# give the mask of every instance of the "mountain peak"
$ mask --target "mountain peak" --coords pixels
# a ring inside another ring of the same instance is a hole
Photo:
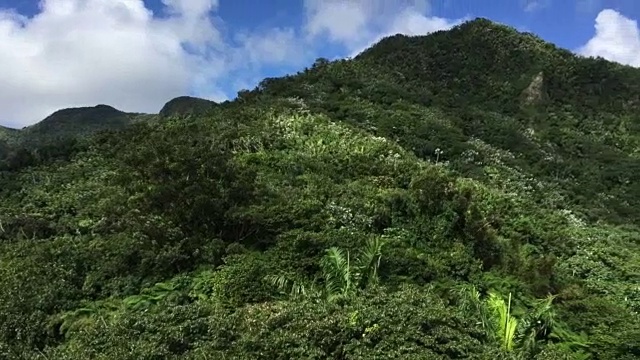
[[[115,116],[123,116],[127,114],[109,105],[100,104],[92,107],[77,107],[58,110],[46,118],[39,124],[61,120],[61,115],[68,119],[69,116],[73,116],[75,121],[91,122],[92,121],[101,121],[103,117],[108,116],[108,117]]]
[[[407,36],[397,35],[385,38],[357,56],[355,60],[367,63],[365,67],[373,70],[387,81],[393,81],[396,87],[420,89],[423,97],[430,97],[433,102],[449,107],[459,107],[463,104],[473,104],[512,114],[518,111],[521,103],[512,99],[519,98],[536,77],[540,79],[535,86],[537,94],[548,94],[548,100],[557,104],[572,103],[579,111],[592,112],[596,103],[607,103],[611,110],[618,114],[627,113],[635,109],[629,104],[634,104],[615,95],[623,88],[635,95],[640,79],[640,73],[635,69],[601,59],[581,57],[544,40],[538,36],[482,18],[478,18],[459,25],[450,30],[437,32],[422,36]],[[568,95],[567,89],[574,89]],[[428,88],[423,84],[432,84]]]
[[[167,102],[162,108],[159,113],[160,117],[165,118],[173,116],[184,116],[192,114],[203,114],[218,104],[214,101],[190,96],[179,96]]]
[[[463,29],[467,29],[474,28],[478,29],[505,30],[509,30],[517,32],[517,31],[514,27],[482,17],[477,17],[477,18],[470,20],[464,22],[457,26],[458,28]]]
[[[128,114],[109,105],[101,104],[93,106],[69,108],[63,109],[56,111],[38,123],[24,129],[25,132],[31,134],[31,138],[35,139],[54,138],[65,137],[79,135],[85,135],[102,130],[120,128],[129,124],[131,120]]]

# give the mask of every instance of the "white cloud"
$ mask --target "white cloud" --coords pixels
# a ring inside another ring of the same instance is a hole
[[[349,57],[353,57],[384,37],[400,33],[408,35],[425,35],[432,32],[450,28],[467,19],[447,19],[429,15],[430,11],[429,3],[424,0],[354,0],[347,2],[339,0],[305,0],[305,6],[307,21],[305,29],[308,38],[315,39],[326,36],[328,40],[341,45],[347,50]]]
[[[0,98],[0,121],[13,126],[23,126],[39,120],[53,111],[64,107],[94,105],[103,102],[130,111],[157,111],[164,101],[187,92],[193,80],[201,76],[214,77],[220,64],[205,58],[200,53],[190,54],[183,49],[182,44],[189,44],[195,49],[203,45],[219,44],[218,32],[207,19],[207,13],[215,8],[216,2],[210,0],[166,1],[171,7],[171,16],[158,20],[139,0],[44,0],[40,6],[40,13],[29,19],[5,10],[0,10],[0,59],[1,67]],[[204,38],[197,34],[208,34]]]
[[[221,35],[213,25],[211,15],[218,7],[218,0],[161,0],[166,7],[167,11],[171,16],[168,20],[164,21],[163,25],[167,26],[184,41],[188,42],[200,51],[204,51],[207,45],[222,45],[222,40]]]
[[[598,14],[595,21],[595,35],[583,46],[579,48],[576,52],[581,55],[594,57],[599,56],[609,60],[636,67],[640,67],[640,32],[636,21],[626,17],[615,10],[605,9]]]
[[[435,16],[425,16],[411,9],[406,9],[406,10],[397,15],[393,21],[389,30],[387,30],[387,34],[392,34],[401,33],[407,35],[422,35],[450,28],[461,23],[464,19],[452,20]]]
[[[181,15],[183,15],[188,19],[199,18],[208,13],[216,9],[219,4],[218,0],[162,0],[162,3],[166,5],[170,13]]]
[[[307,12],[307,20],[306,29],[309,36],[314,37],[324,34],[328,35],[331,41],[349,44],[361,41],[364,38],[368,37],[368,31],[367,27],[369,20],[369,16],[366,6],[356,1],[349,2],[333,0],[311,0],[305,2],[305,8]]]
[[[248,33],[239,34],[236,38],[237,42],[242,43],[243,47],[237,55],[242,57],[238,61],[248,61],[254,64],[271,65],[271,64],[288,65],[292,64],[295,65],[302,63],[308,57],[309,53],[300,41],[296,32],[291,28],[274,28],[258,33]]]

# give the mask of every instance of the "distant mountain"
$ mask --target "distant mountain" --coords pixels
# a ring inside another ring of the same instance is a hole
[[[91,107],[82,107],[62,109],[53,113],[38,123],[19,130],[0,126],[0,170],[4,167],[14,168],[27,165],[43,159],[58,158],[60,154],[68,151],[72,148],[77,148],[78,141],[83,141],[88,137],[102,131],[118,131],[136,123],[150,123],[164,118],[206,114],[210,110],[219,105],[213,101],[187,96],[183,96],[172,99],[164,105],[158,114],[130,113],[125,112],[108,105],[102,104]]]
[[[201,115],[204,114],[219,104],[209,100],[188,96],[180,96],[182,97],[177,97],[167,102],[162,108],[159,113],[161,118],[166,118],[174,116]]]
[[[38,123],[19,130],[4,127],[0,127],[0,169],[4,166],[11,168],[22,166],[46,159],[58,158],[61,154],[69,151],[90,136],[99,132],[109,130],[121,130],[134,123],[143,122],[154,122],[159,116],[152,114],[126,113],[108,105],[101,104],[93,107],[83,107],[63,109],[53,113]]]
[[[19,130],[0,126],[0,164],[12,163],[21,166],[32,163],[35,158],[41,157],[45,154],[58,153],[56,147],[60,148],[62,143],[67,147],[87,137],[102,131],[114,131],[121,130],[132,124],[144,122],[153,122],[162,118],[181,117],[192,115],[202,115],[219,104],[212,101],[188,96],[181,96],[173,99],[166,103],[158,114],[130,113],[125,112],[108,105],[102,104],[91,107],[82,107],[62,109],[53,113],[41,121],[37,123]],[[33,150],[37,152],[38,156],[32,155]]]
[[[98,105],[93,107],[84,107],[63,109],[55,112],[41,121],[31,126],[25,128],[21,130],[21,134],[25,141],[32,142],[65,138],[72,136],[85,136],[103,130],[121,128],[130,124],[131,120],[130,115],[111,106],[105,105]]]

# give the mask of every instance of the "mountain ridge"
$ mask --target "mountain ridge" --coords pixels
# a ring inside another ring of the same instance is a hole
[[[139,122],[150,122],[173,117],[183,117],[189,115],[201,115],[219,104],[209,100],[188,96],[180,96],[170,100],[155,114],[124,112],[110,105],[100,104],[93,106],[88,106],[65,108],[56,111],[34,124],[18,129],[0,126],[0,140],[3,144],[0,150],[0,159],[8,153],[8,149],[26,147],[32,149],[41,146],[48,146],[58,141],[67,141],[92,135],[102,131],[116,131]]]

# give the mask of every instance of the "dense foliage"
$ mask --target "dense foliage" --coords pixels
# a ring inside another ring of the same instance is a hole
[[[139,121],[121,129],[68,141],[49,156],[3,165],[0,176],[0,358],[17,359],[634,359],[640,356],[640,231],[635,224],[640,218],[640,123],[634,114],[638,71],[599,60],[576,58],[529,35],[481,20],[426,37],[391,36],[352,60],[329,62],[322,59],[298,75],[263,81],[258,88],[196,116],[176,116],[157,121]]]

